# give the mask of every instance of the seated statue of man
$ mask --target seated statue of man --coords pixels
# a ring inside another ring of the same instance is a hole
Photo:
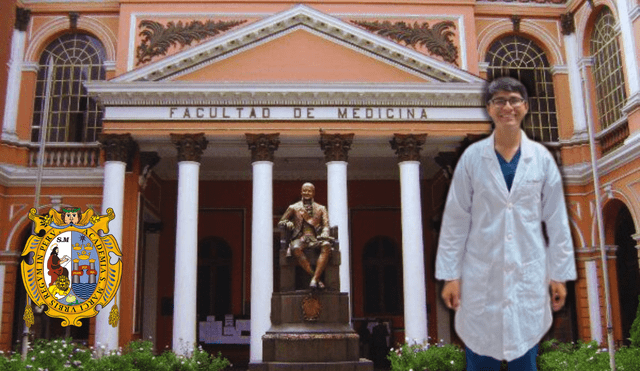
[[[327,208],[313,201],[315,193],[315,188],[313,184],[309,183],[303,184],[301,192],[302,200],[289,206],[279,222],[279,226],[284,226],[292,232],[290,246],[291,252],[296,258],[300,266],[308,273],[312,276],[309,287],[322,289],[326,286],[320,281],[320,277],[324,271],[331,256],[331,239]],[[304,248],[309,248],[320,249],[320,254],[314,271],[304,253]]]

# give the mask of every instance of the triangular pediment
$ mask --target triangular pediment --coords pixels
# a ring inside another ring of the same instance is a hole
[[[177,74],[173,80],[186,81],[215,81],[238,82],[246,81],[263,82],[323,82],[327,83],[344,82],[393,83],[419,82],[434,81],[421,74],[375,58],[339,44],[320,36],[304,27],[296,28],[273,40],[212,64],[185,73]]]
[[[441,82],[482,83],[482,79],[461,69],[425,55],[304,5],[297,5],[288,10],[227,33],[219,37],[117,77],[111,82],[160,81],[270,81],[291,82],[304,81],[347,82],[351,81],[400,83],[417,82]],[[272,58],[278,54],[282,58]],[[295,70],[289,66],[297,66]]]

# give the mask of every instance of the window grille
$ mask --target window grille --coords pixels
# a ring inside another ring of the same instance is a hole
[[[520,36],[511,35],[500,39],[493,43],[488,51],[486,60],[489,64],[488,75],[489,80],[499,77],[508,76],[516,78],[526,86],[529,97],[529,113],[523,121],[523,128],[529,137],[535,140],[543,142],[558,142],[558,126],[556,112],[556,104],[550,65],[544,51],[533,41]]]
[[[603,130],[621,118],[622,114],[621,110],[626,100],[625,84],[623,75],[621,54],[618,42],[618,33],[614,16],[609,8],[604,7],[596,18],[590,40],[590,51],[593,58],[592,72],[596,90],[596,101],[598,120]]]
[[[49,142],[95,142],[99,133],[101,132],[103,112],[96,102],[88,96],[83,81],[105,80],[105,71],[103,64],[105,53],[101,43],[96,38],[82,34],[68,34],[60,37],[47,46],[41,56],[36,85],[36,93],[31,140],[35,142],[39,141],[40,131],[46,122],[47,131],[45,139]]]

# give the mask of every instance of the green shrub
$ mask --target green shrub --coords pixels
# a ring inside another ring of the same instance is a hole
[[[441,344],[431,345],[427,344],[416,344],[412,345],[404,344],[400,349],[392,349],[387,358],[391,361],[391,371],[407,371],[411,370],[416,371],[464,371],[466,368],[466,360],[464,351],[459,346],[448,344],[447,345]]]
[[[575,344],[560,343],[556,340],[552,340],[541,344],[541,353],[538,357],[537,362],[539,371],[610,371],[610,357],[607,349],[599,349],[596,341],[585,343],[580,341]],[[617,371],[636,371],[640,370],[640,348],[634,347],[623,347],[615,352],[615,361]]]
[[[630,335],[631,345],[634,347],[640,347],[640,305],[638,305],[636,317],[633,323],[630,331]],[[640,300],[640,295],[639,297],[639,302]]]
[[[24,362],[22,361],[19,353],[5,354],[0,354],[0,370],[7,371],[37,370],[58,371],[67,370],[110,371],[146,370],[163,371],[219,371],[230,366],[230,362],[219,354],[216,358],[199,348],[187,357],[177,355],[169,350],[158,356],[154,355],[152,342],[146,341],[135,341],[130,343],[124,348],[104,354],[104,347],[91,349],[72,343],[70,339],[49,341],[43,340],[37,340],[30,349]]]

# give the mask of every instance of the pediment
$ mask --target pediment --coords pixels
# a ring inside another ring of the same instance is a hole
[[[401,45],[304,5],[297,5],[288,10],[228,32],[221,36],[119,76],[110,81],[116,82],[169,81],[225,81],[229,82],[246,81],[270,81],[291,82],[302,81],[347,82],[352,81],[401,83],[414,82],[433,82],[482,83],[482,79],[461,69]],[[286,58],[269,59],[268,64],[273,74],[265,73],[265,67],[255,63],[283,51]],[[296,73],[283,74],[291,64],[297,66]],[[335,69],[336,60],[345,65],[342,71]],[[363,76],[354,76],[353,71],[367,74]]]

